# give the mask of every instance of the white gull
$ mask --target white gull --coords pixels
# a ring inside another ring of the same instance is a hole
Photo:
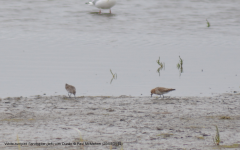
[[[91,2],[87,2],[86,4],[91,5],[93,5],[97,7],[98,9],[99,7],[99,15],[101,13],[101,9],[109,9],[110,11],[109,12],[111,15],[111,7],[112,7],[116,4],[116,0],[95,0]]]

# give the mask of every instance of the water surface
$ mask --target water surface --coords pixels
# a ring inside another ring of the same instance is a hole
[[[42,0],[38,1],[26,0],[17,0],[7,1],[1,0],[0,11],[0,44],[1,48],[0,63],[0,84],[1,97],[40,95],[44,94],[51,95],[67,94],[64,88],[65,83],[73,85],[77,88],[77,96],[88,95],[119,95],[146,96],[150,95],[150,90],[158,86],[176,88],[176,91],[169,93],[168,96],[207,96],[217,93],[239,91],[240,85],[240,71],[239,67],[240,45],[240,1],[234,0],[219,0],[214,1],[206,0],[150,0],[146,1],[142,0],[135,1],[131,0],[119,0],[116,6],[112,7],[112,14],[108,14],[108,10],[103,10],[101,15],[92,12],[98,12],[97,8],[86,5],[84,0]],[[160,77],[157,71],[159,66],[156,61],[160,58],[161,62],[165,62],[165,70],[160,70]],[[179,62],[179,55],[183,60],[183,73],[179,74],[177,66]],[[110,84],[112,77],[110,69],[118,75]],[[207,27],[206,18],[212,26]]]

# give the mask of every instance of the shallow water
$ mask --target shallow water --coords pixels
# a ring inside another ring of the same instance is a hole
[[[112,15],[108,14],[108,10],[103,10],[101,15],[94,13],[99,9],[86,5],[84,0],[43,0],[39,1],[19,0],[5,1],[1,0],[0,11],[0,38],[1,52],[0,59],[1,63],[0,68],[1,97],[40,95],[44,94],[51,95],[67,94],[64,87],[65,83],[73,85],[77,88],[77,96],[88,95],[122,95],[145,96],[150,95],[150,90],[158,86],[177,89],[166,95],[171,96],[206,96],[218,93],[240,91],[240,72],[239,68],[240,44],[240,1],[234,0],[228,1],[180,0],[153,0],[143,1],[121,0],[112,9]],[[179,61],[179,55],[183,60],[183,72],[180,77],[177,65]],[[165,62],[165,70],[161,70],[160,75],[157,71],[159,66],[156,62],[160,56],[160,62]],[[118,75],[110,84],[112,77],[110,69]],[[212,26],[207,27],[206,18]]]

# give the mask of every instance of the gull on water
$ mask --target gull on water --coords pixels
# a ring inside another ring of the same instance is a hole
[[[116,0],[95,0],[91,2],[87,2],[86,4],[91,5],[93,5],[97,7],[98,9],[99,7],[99,15],[101,13],[101,9],[109,9],[109,13],[111,14],[111,7],[112,7],[116,4]]]
[[[68,92],[68,95],[70,98],[72,93],[73,94],[75,98],[76,90],[76,88],[75,87],[71,85],[65,84],[65,88]],[[69,96],[69,94],[70,94],[70,95]]]
[[[151,98],[153,94],[160,95],[160,98],[162,94],[164,99],[164,96],[163,94],[165,94],[171,91],[175,90],[176,89],[172,89],[161,87],[157,87],[151,90]]]

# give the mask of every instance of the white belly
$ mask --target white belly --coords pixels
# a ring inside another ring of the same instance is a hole
[[[97,8],[104,9],[109,9],[115,5],[116,4],[116,0],[100,0],[96,2],[95,5]]]
[[[157,95],[160,95],[168,93],[169,92],[162,92],[157,90],[155,91]]]

